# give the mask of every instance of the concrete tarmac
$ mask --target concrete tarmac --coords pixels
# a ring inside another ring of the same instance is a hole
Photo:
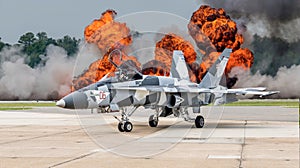
[[[117,129],[117,120],[113,118],[113,114],[91,114],[89,110],[75,111],[62,109],[54,107],[39,108],[23,111],[0,111],[0,168],[30,168],[54,167],[59,168],[76,167],[80,168],[109,167],[126,167],[130,168],[141,167],[216,167],[299,167],[299,115],[298,108],[268,107],[221,107],[220,109],[212,107],[202,107],[202,114],[206,119],[206,127],[201,129],[195,128],[193,124],[173,117],[161,118],[158,128],[152,128],[147,125],[148,117],[152,111],[140,109],[130,118],[134,126],[132,133],[120,133]]]

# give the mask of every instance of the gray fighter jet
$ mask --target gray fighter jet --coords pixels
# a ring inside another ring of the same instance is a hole
[[[225,49],[218,59],[204,77],[200,84],[194,83],[190,81],[189,75],[184,56],[182,51],[174,51],[171,69],[171,74],[169,77],[165,76],[153,76],[143,75],[139,72],[135,70],[131,71],[126,71],[117,65],[111,60],[112,64],[117,67],[117,71],[113,77],[107,77],[107,75],[97,82],[79,90],[69,94],[57,102],[56,105],[63,108],[74,109],[98,109],[101,113],[116,112],[121,112],[121,118],[114,117],[119,120],[118,129],[122,132],[130,132],[133,127],[132,123],[129,121],[129,117],[135,112],[137,108],[141,107],[154,109],[157,112],[149,117],[149,126],[154,127],[158,126],[159,117],[165,117],[170,115],[181,116],[188,121],[194,121],[197,128],[201,128],[205,125],[203,116],[199,115],[194,119],[190,118],[188,108],[192,108],[193,113],[200,113],[200,107],[213,103],[217,105],[237,101],[236,95],[257,95],[261,97],[278,93],[278,91],[265,91],[266,88],[252,88],[228,89],[222,85],[225,76],[224,71],[232,49]],[[127,106],[133,106],[132,110],[126,111]],[[127,68],[132,66],[128,64]]]

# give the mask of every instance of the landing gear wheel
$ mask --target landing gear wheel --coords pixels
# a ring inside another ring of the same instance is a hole
[[[156,117],[153,115],[152,114],[149,118],[149,126],[152,127],[157,127],[158,123],[158,117]]]
[[[127,132],[131,132],[133,128],[133,126],[131,122],[125,122],[124,127],[124,131]]]
[[[195,124],[196,128],[203,128],[204,124],[205,124],[203,116],[199,115],[200,116],[197,116],[195,120]]]
[[[122,122],[119,122],[118,126],[118,130],[121,132],[124,132],[124,126]]]

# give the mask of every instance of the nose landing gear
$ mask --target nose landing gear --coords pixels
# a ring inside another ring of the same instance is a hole
[[[119,122],[118,126],[118,130],[121,132],[125,132],[123,131],[127,132],[131,132],[133,128],[133,126],[131,122],[127,121],[126,122],[122,123],[124,122]]]
[[[136,110],[139,106],[135,106],[133,110],[128,113],[126,113],[126,109],[124,108],[120,110],[121,112],[121,119],[117,118],[119,117],[113,116],[119,121],[118,126],[118,130],[121,132],[131,132],[133,128],[133,124],[130,122],[128,117],[130,117]]]

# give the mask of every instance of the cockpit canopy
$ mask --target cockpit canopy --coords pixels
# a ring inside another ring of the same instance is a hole
[[[83,92],[89,90],[98,90],[98,87],[108,84],[120,82],[131,81],[136,80],[143,79],[143,76],[141,74],[137,73],[123,73],[119,71],[117,72],[112,72],[106,75],[101,79],[97,82],[89,85],[85,87],[78,90],[79,92]]]

